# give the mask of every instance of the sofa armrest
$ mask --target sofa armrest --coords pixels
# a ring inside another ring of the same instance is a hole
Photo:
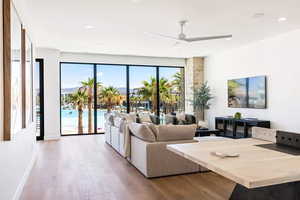
[[[166,142],[146,142],[139,139],[133,136],[131,138],[131,163],[140,171],[147,177],[158,177],[172,175],[190,173],[199,172],[199,166],[196,164],[170,151],[166,147],[167,145],[172,144],[193,143],[198,141],[194,140],[189,140]]]

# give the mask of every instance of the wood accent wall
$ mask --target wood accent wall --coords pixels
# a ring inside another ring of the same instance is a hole
[[[3,113],[4,117],[3,122],[3,131],[4,137],[2,138],[6,141],[12,140],[11,139],[11,0],[3,0],[3,80],[4,94],[3,92],[4,98],[4,106]]]

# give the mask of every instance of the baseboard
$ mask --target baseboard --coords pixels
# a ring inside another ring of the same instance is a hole
[[[56,135],[52,136],[46,136],[45,134],[44,139],[45,140],[59,140],[60,138],[61,137]]]
[[[32,158],[31,159],[29,163],[21,180],[14,195],[12,200],[19,200],[22,194],[23,189],[27,181],[31,171],[35,163],[37,156],[37,146],[35,145],[33,152]]]

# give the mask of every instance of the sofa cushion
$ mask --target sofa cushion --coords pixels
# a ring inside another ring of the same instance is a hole
[[[153,133],[151,129],[150,129],[148,124],[130,123],[129,124],[129,128],[132,134],[138,138],[145,141],[150,142],[155,142],[156,140],[155,134]]]
[[[207,122],[203,121],[199,121],[198,123],[198,127],[201,128],[207,128],[208,127]]]
[[[174,124],[172,125],[178,124],[178,120],[177,120],[176,116],[170,114],[166,114],[168,115],[165,115],[165,124]]]
[[[150,115],[151,122],[154,124],[157,124],[157,126],[160,122],[160,118],[158,116],[154,115]]]
[[[178,121],[185,121],[186,120],[185,115],[185,113],[183,112],[178,112],[180,113],[176,113],[176,117]]]
[[[120,116],[126,119],[127,122],[136,122],[137,117],[135,113],[120,113]]]
[[[150,117],[149,113],[141,113],[137,114],[139,115],[140,124],[141,123],[145,122],[152,123],[152,121]]]
[[[114,117],[114,126],[118,128],[119,128],[124,124],[122,123],[126,120],[124,118],[120,117]]]
[[[185,120],[187,124],[195,124],[196,123],[196,119],[194,115],[190,114],[186,114],[185,116]]]
[[[156,130],[155,132],[157,141],[168,141],[187,140],[192,140],[195,135],[196,128],[196,124],[191,124],[193,125],[161,125],[155,126]]]
[[[109,113],[105,113],[104,115],[105,117],[106,123],[113,126],[114,124],[114,118],[113,114]]]

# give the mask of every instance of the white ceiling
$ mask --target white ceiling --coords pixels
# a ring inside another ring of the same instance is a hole
[[[37,46],[44,47],[56,48],[62,51],[98,53],[153,56],[168,57],[180,57],[203,56],[222,50],[239,46],[296,29],[300,28],[300,0],[294,0],[15,0],[18,8],[26,17]],[[233,39],[229,41],[225,40],[220,40],[182,44],[174,46],[175,41],[154,36],[145,32],[165,34],[176,37],[180,31],[178,21],[186,18],[189,22],[186,28],[186,34],[191,37],[198,36],[206,36],[224,34],[233,34]],[[280,17],[286,17],[287,21],[280,23],[276,20]],[[252,17],[257,13],[264,13],[264,17],[256,18]],[[94,26],[94,29],[84,29],[88,25]]]

